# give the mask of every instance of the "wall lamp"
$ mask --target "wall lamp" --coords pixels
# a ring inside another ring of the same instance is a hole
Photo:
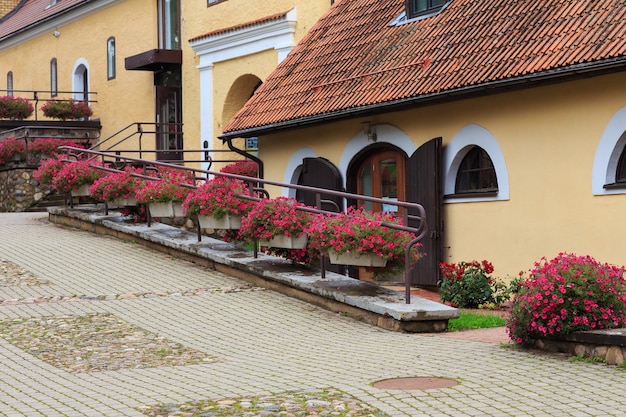
[[[56,39],[57,38],[60,36],[60,32],[57,30],[56,29],[53,33],[53,35]]]
[[[369,121],[364,121],[366,122],[362,122],[363,126],[363,131],[369,141],[377,142],[377,134],[375,129]]]

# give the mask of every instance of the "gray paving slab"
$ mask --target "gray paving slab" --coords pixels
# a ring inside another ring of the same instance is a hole
[[[51,364],[9,342],[7,334],[0,335],[0,416],[142,416],[141,407],[164,403],[182,403],[206,399],[224,399],[299,391],[335,388],[392,416],[626,416],[626,371],[613,367],[558,359],[488,343],[449,339],[441,336],[391,332],[333,313],[271,291],[256,289],[232,277],[135,245],[110,238],[48,224],[42,214],[0,214],[0,259],[9,261],[50,280],[50,285],[0,287],[0,298],[23,297],[15,304],[0,304],[0,319],[29,319],[91,314],[110,314],[145,330],[217,358],[216,362],[179,366],[165,366],[76,373]],[[415,391],[381,390],[371,386],[376,380],[413,376],[448,377],[460,382],[451,388]],[[74,294],[130,294],[128,299],[72,299]],[[58,301],[35,302],[36,297],[56,297]],[[133,294],[154,294],[134,298]],[[243,290],[228,291],[238,286]]]

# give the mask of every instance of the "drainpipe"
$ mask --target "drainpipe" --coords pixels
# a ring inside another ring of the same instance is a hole
[[[241,149],[235,148],[232,142],[232,138],[227,138],[226,141],[229,149],[234,152],[245,157],[245,158],[250,159],[254,161],[258,164],[258,174],[260,179],[264,178],[263,162],[257,157]]]

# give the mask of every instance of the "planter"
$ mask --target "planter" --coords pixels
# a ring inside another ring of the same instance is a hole
[[[224,218],[218,219],[212,216],[198,215],[198,221],[201,228],[214,229],[231,229],[235,230],[241,228],[241,217],[228,214],[223,217]]]
[[[137,199],[132,196],[127,197],[129,198],[125,198],[119,197],[114,199],[110,201],[110,204],[114,206],[137,206],[138,204]]]
[[[361,252],[357,254],[349,253],[339,254],[333,251],[329,251],[328,256],[331,264],[348,265],[370,267],[382,267],[386,266],[387,261],[382,257],[372,253],[366,252]]]
[[[76,189],[71,190],[71,196],[76,197],[90,196],[90,192],[89,190],[90,184],[85,184],[80,186]]]
[[[268,240],[260,240],[259,242],[261,246],[277,248],[294,249],[302,249],[306,247],[308,240],[308,236],[306,234],[296,237],[290,237],[282,235],[273,238]]]
[[[163,202],[149,203],[148,207],[151,217],[181,217],[183,216],[181,203],[175,203],[171,202]]]

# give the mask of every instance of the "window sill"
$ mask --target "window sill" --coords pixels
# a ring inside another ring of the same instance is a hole
[[[609,190],[626,190],[626,182],[615,182],[617,183],[605,184],[603,187],[604,189]]]
[[[496,190],[494,191],[485,191],[469,192],[459,193],[444,195],[444,199],[461,199],[468,198],[466,199],[475,198],[492,198],[498,196],[498,191]]]

